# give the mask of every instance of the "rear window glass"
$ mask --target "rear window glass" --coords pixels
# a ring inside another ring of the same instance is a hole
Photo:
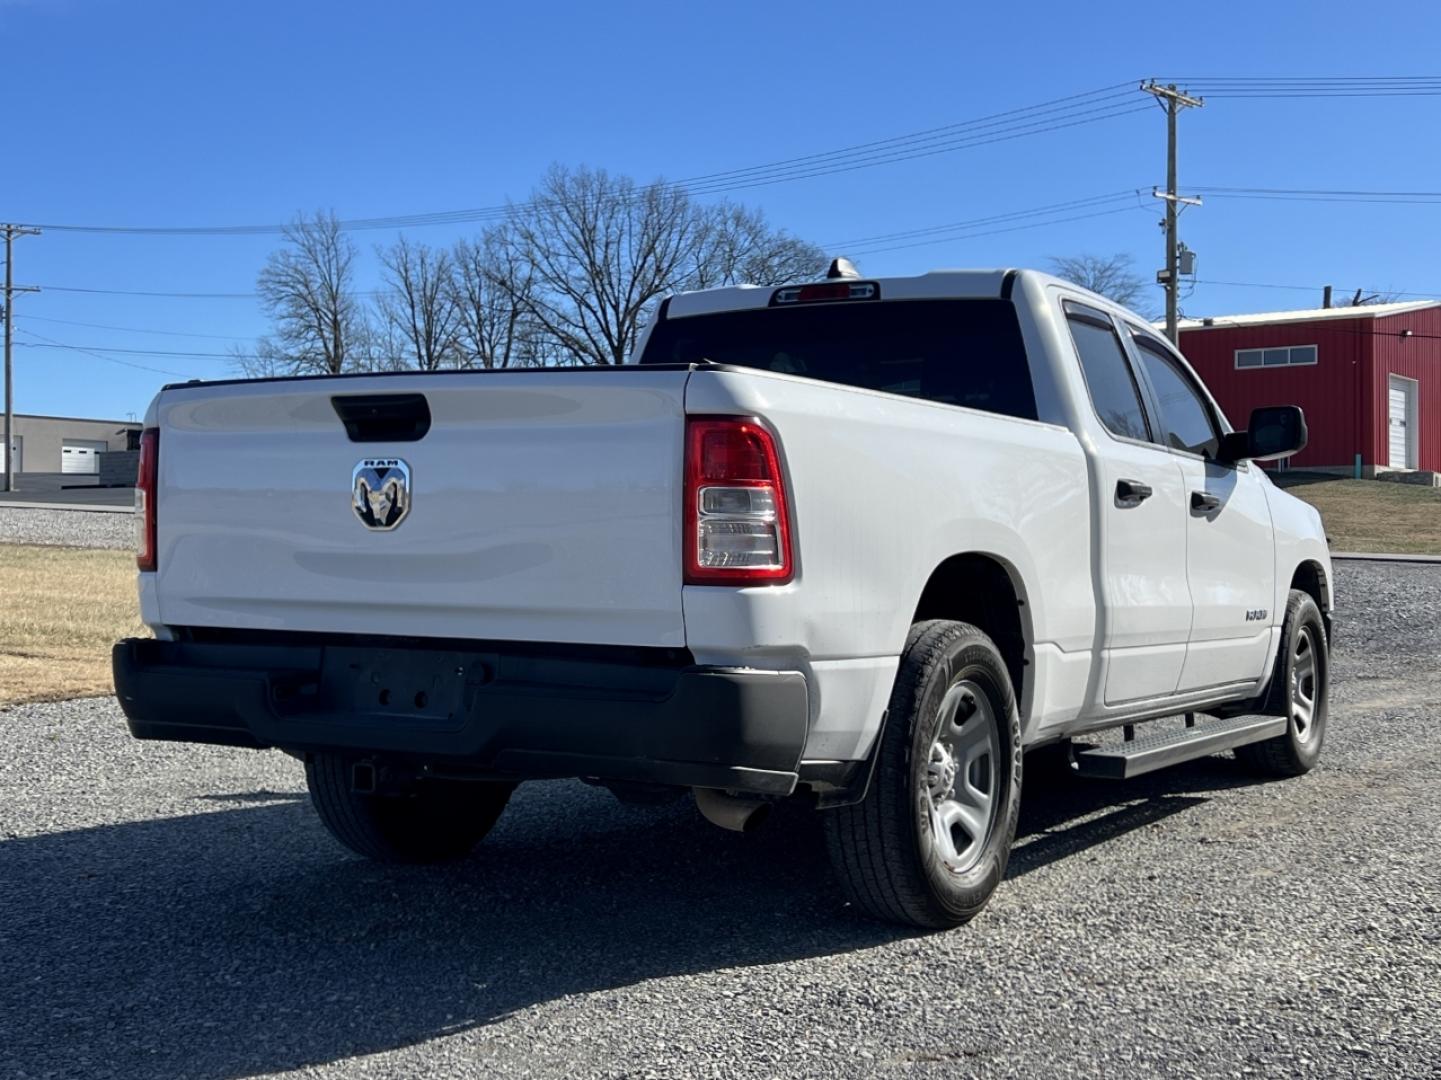
[[[854,302],[727,312],[670,319],[655,326],[640,364],[711,362],[801,376],[1028,419],[1037,419],[1035,396],[1014,305],[1009,300],[961,300]]]

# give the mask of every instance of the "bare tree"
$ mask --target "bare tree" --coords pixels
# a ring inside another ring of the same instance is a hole
[[[658,299],[675,290],[746,282],[767,285],[818,275],[825,262],[821,250],[768,225],[760,212],[729,204],[708,207],[696,204],[680,186],[658,182],[643,187],[627,177],[613,177],[603,171],[553,166],[528,203],[513,207],[509,221],[488,233],[487,264],[521,317],[515,327],[536,336],[543,353],[555,346],[586,363],[623,364]]]
[[[274,321],[274,333],[257,346],[256,354],[264,360],[236,360],[245,372],[321,373],[336,374],[354,367],[359,358],[351,353],[355,338],[363,332],[364,315],[354,294],[353,283],[356,252],[333,213],[319,212],[310,217],[299,217],[283,232],[288,246],[272,253],[256,281],[263,306]]]
[[[747,283],[765,286],[818,277],[826,263],[822,250],[768,224],[762,212],[729,203],[698,205],[680,186],[658,182],[646,186],[597,170],[569,168],[553,166],[527,202],[512,206],[507,220],[446,252],[401,237],[393,246],[377,249],[384,282],[375,311],[358,301],[353,285],[357,254],[332,213],[298,218],[286,231],[287,246],[273,253],[258,278],[259,292],[275,327],[250,353],[235,352],[235,364],[250,375],[458,366],[503,367],[561,363],[620,364],[626,360],[660,298],[677,290]]]
[[[366,310],[352,340],[351,352],[354,370],[375,371],[397,371],[414,369],[417,365],[408,333],[382,311],[373,313]]]
[[[402,235],[392,247],[376,250],[384,271],[387,289],[380,294],[379,309],[381,318],[397,339],[405,344],[406,365],[429,371],[462,363],[460,343],[461,323],[452,282],[453,265],[448,252],[410,241]]]
[[[827,262],[825,252],[817,246],[770,227],[762,211],[730,203],[723,203],[700,211],[700,237],[693,276],[685,287],[704,288],[744,283],[771,286],[821,277]]]
[[[584,363],[623,364],[634,344],[651,304],[686,278],[699,241],[691,200],[681,188],[662,184],[640,187],[628,178],[608,176],[604,171],[553,166],[528,203],[514,207],[509,223],[495,235],[510,260],[529,269],[530,296],[521,294],[517,281],[506,284],[542,330]]]
[[[271,337],[263,336],[257,340],[253,348],[248,350],[239,346],[229,347],[231,365],[248,378],[267,378],[283,376],[294,373],[294,368]]]
[[[1056,256],[1049,259],[1051,270],[1055,275],[1099,294],[1125,307],[1139,309],[1150,306],[1144,303],[1147,294],[1146,282],[1135,272],[1133,257],[1125,254],[1106,255],[1083,254],[1074,256]]]
[[[543,333],[530,310],[535,291],[533,267],[520,257],[521,246],[509,241],[505,226],[498,226],[475,240],[458,241],[452,255],[451,294],[457,316],[459,346],[465,366],[488,368],[537,365],[544,362]]]

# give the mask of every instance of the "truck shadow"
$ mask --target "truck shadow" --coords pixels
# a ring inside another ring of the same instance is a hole
[[[446,868],[388,868],[349,858],[324,834],[302,795],[266,791],[238,794],[195,814],[0,841],[0,1031],[0,1075],[178,1075],[213,1078],[255,1075],[336,1061],[480,1027],[535,1005],[660,977],[735,969],[866,949],[903,939],[906,932],[858,918],[842,905],[829,875],[815,814],[782,812],[762,834],[744,838],[705,826],[688,801],[657,809],[620,807],[604,792],[568,783],[528,785],[474,859]],[[1204,793],[1245,782],[1229,763],[1213,760],[1123,787],[1060,781],[1028,800],[1011,876],[1019,876],[1206,800]],[[710,980],[708,993],[724,994],[726,984]],[[756,1007],[739,992],[735,1010]]]

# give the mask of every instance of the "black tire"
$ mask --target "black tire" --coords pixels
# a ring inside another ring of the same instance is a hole
[[[1322,615],[1314,599],[1308,593],[1293,589],[1289,593],[1275,668],[1269,689],[1259,709],[1264,714],[1288,717],[1287,732],[1272,739],[1236,748],[1236,757],[1248,770],[1264,776],[1293,777],[1307,773],[1316,763],[1323,747],[1328,710],[1329,672],[1329,649]],[[1303,722],[1303,702],[1298,700],[1298,691],[1305,692],[1308,672],[1311,686],[1309,718]],[[1302,658],[1308,650],[1312,657],[1309,666]]]
[[[338,841],[357,854],[379,862],[402,863],[433,863],[463,858],[492,829],[514,789],[513,783],[422,781],[406,794],[368,795],[351,790],[351,759],[335,754],[313,754],[306,762],[306,778],[311,800],[324,825]]]
[[[870,789],[861,803],[824,812],[828,851],[835,870],[850,900],[873,917],[926,929],[943,929],[961,925],[980,913],[1003,878],[1016,829],[1021,797],[1022,759],[1019,715],[1006,665],[990,638],[973,625],[934,619],[912,626],[893,690]],[[947,846],[932,825],[933,789],[926,784],[932,768],[932,749],[943,724],[942,708],[954,690],[971,703],[970,715],[984,718],[995,736],[986,777],[991,789],[990,827],[984,838],[970,837],[976,853],[967,865],[948,866]],[[985,696],[985,711],[975,704],[972,688]]]

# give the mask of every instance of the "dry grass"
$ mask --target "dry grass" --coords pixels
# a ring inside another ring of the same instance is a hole
[[[1334,551],[1441,555],[1441,489],[1383,481],[1344,479],[1312,473],[1290,472],[1272,475],[1273,479],[1292,494],[1310,503],[1320,511]]]
[[[147,633],[139,621],[134,555],[123,551],[0,544],[0,705],[112,693],[109,650],[118,638]]]

